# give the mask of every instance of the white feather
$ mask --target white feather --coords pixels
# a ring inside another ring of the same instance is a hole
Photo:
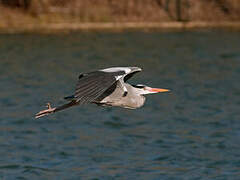
[[[123,77],[122,75],[118,76],[115,76],[116,80],[117,81]]]
[[[100,71],[107,72],[116,72],[123,71],[127,74],[131,72],[131,69],[127,67],[111,67],[113,68],[109,68],[100,70]]]

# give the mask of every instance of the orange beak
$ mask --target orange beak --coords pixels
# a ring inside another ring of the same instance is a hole
[[[157,93],[162,92],[167,92],[171,90],[166,89],[152,88],[148,90],[151,92],[153,92]]]

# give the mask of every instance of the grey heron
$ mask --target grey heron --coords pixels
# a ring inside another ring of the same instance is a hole
[[[136,109],[144,105],[145,99],[144,95],[156,93],[170,91],[167,89],[152,88],[145,85],[140,84],[136,85],[131,85],[126,82],[136,73],[142,71],[142,69],[138,67],[110,67],[112,68],[103,69],[87,73],[80,74],[79,77],[74,95],[68,96],[64,98],[70,102],[55,108],[51,107],[50,103],[47,104],[47,109],[41,111],[34,116],[37,118],[53,113],[63,110],[72,106],[85,104],[89,103],[93,103],[102,106],[115,106],[132,109]]]

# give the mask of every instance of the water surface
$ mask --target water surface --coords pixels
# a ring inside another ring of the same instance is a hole
[[[0,35],[0,109],[0,179],[107,179],[146,179],[150,180],[201,179],[240,179],[240,113],[239,109],[240,105],[240,32],[205,32],[153,32],[149,33],[139,32],[111,33],[79,33],[48,35],[22,34],[16,35]],[[79,73],[112,66],[139,66],[144,70],[129,81],[134,84],[146,84],[153,87],[168,88],[172,92],[148,96],[145,106],[136,110],[130,110],[118,108],[104,108],[93,105],[79,106],[37,120],[33,118],[35,113],[43,109],[46,103],[50,102],[55,106],[64,103],[63,97],[73,93]]]

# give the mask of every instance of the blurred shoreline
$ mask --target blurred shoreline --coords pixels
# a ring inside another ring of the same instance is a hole
[[[48,0],[0,0],[0,32],[8,33],[29,32],[47,33],[75,31],[81,30],[85,31],[100,30],[106,30],[117,31],[137,29],[144,30],[175,30],[216,29],[223,29],[240,30],[240,1],[238,0],[179,0],[123,0],[119,1],[107,0]]]
[[[30,24],[12,25],[8,25],[0,24],[0,33],[26,33],[24,32],[47,33],[67,32],[76,31],[126,31],[137,30],[150,31],[154,30],[159,31],[167,31],[202,30],[207,30],[216,29],[229,30],[240,31],[240,22],[118,22],[120,23],[112,22],[103,23],[52,23]]]

